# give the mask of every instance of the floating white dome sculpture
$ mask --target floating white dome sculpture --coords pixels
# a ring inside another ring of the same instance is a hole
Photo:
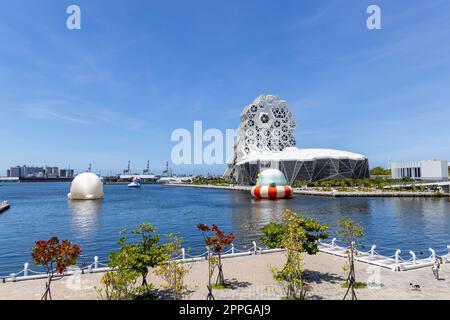
[[[258,178],[257,185],[264,186],[283,186],[288,185],[288,183],[284,175],[280,170],[276,169],[266,169],[261,174],[260,173]]]
[[[256,186],[252,187],[251,192],[252,196],[258,199],[269,199],[274,200],[283,198],[286,199],[291,198],[293,191],[291,186],[289,186],[287,181],[284,175],[280,170],[276,169],[267,169],[258,175],[257,183]]]
[[[103,184],[99,177],[94,174],[89,172],[85,172],[75,177],[71,185],[70,192],[67,197],[71,200],[89,200],[102,199],[104,195],[103,188]]]

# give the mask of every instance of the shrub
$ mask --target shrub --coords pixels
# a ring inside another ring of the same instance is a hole
[[[156,229],[147,223],[141,223],[138,228],[129,232],[126,228],[118,234],[123,235],[118,242],[120,251],[111,253],[109,266],[117,272],[115,273],[107,273],[101,281],[106,287],[105,295],[102,295],[102,289],[98,290],[101,298],[112,299],[129,299],[138,298],[142,293],[146,292],[149,299],[153,298],[150,291],[154,286],[146,282],[150,267],[154,267],[164,260],[165,256],[163,247],[158,245],[160,238],[156,233]],[[140,277],[143,280],[140,286],[135,288],[137,282]]]
[[[183,261],[173,259],[182,252],[182,240],[176,236],[170,234],[166,236],[169,240],[168,243],[163,245],[164,251],[164,261],[160,262],[155,270],[155,274],[161,277],[167,284],[162,287],[169,290],[174,300],[181,299],[187,287],[184,283],[184,278],[190,272],[190,267]]]
[[[321,225],[317,220],[310,218],[304,218],[299,215],[288,210],[286,210],[284,214],[289,214],[296,217],[296,223],[305,231],[305,237],[302,241],[302,248],[309,254],[316,254],[318,251],[317,241],[328,238],[330,234],[325,231],[329,228],[329,225]],[[282,222],[272,222],[264,226],[261,231],[263,235],[260,237],[260,241],[269,248],[279,248],[283,247],[283,242],[282,244],[283,237],[287,231],[287,225]]]
[[[303,261],[302,254],[304,250],[303,244],[306,240],[306,234],[303,228],[298,215],[295,214],[290,211],[286,211],[281,218],[281,223],[283,232],[281,242],[281,246],[285,248],[286,260],[281,270],[276,268],[272,268],[274,279],[278,281],[285,295],[285,299],[293,300],[294,299],[299,299],[303,300],[305,296],[303,273],[302,265]]]

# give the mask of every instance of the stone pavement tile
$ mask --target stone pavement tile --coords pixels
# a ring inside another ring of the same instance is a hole
[[[403,272],[395,272],[357,262],[355,266],[357,280],[361,282],[374,281],[383,285],[378,289],[365,288],[356,290],[358,299],[382,300],[405,299],[423,300],[428,299],[450,299],[450,264],[444,264],[441,273],[442,281],[434,280],[430,267]],[[281,267],[285,259],[284,253],[273,253],[261,255],[230,258],[223,260],[225,278],[233,283],[235,288],[218,290],[214,289],[213,293],[216,299],[276,300],[281,298],[283,294],[279,284],[273,279],[271,267]],[[312,256],[304,256],[304,266],[306,279],[311,289],[308,295],[309,299],[327,299],[342,300],[347,289],[341,287],[348,273],[342,269],[346,259],[322,253]],[[77,277],[69,277],[54,283],[52,292],[54,299],[98,299],[95,287],[99,287],[99,280],[103,274],[87,274]],[[0,284],[0,299],[40,299],[45,285],[45,279],[12,283]],[[207,293],[206,287],[208,266],[206,260],[190,264],[192,268],[185,281],[188,287],[187,299],[205,300]],[[150,272],[148,280],[158,288],[165,282]],[[419,292],[411,290],[410,283],[417,284],[422,288]]]

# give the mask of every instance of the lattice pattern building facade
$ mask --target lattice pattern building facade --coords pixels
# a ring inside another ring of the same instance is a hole
[[[368,159],[362,155],[343,151],[328,149],[300,149],[296,148],[295,132],[296,124],[286,101],[271,95],[263,95],[255,99],[252,104],[245,107],[241,115],[241,121],[238,133],[238,139],[234,148],[234,154],[228,163],[228,167],[224,176],[242,185],[251,185],[255,183],[257,174],[266,168],[274,168],[282,171],[290,183],[296,180],[309,181],[315,181],[346,178],[359,179],[370,177]]]

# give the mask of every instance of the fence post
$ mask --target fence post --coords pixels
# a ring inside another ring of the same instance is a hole
[[[211,256],[211,254],[209,246],[206,246],[207,254],[207,258],[208,260]]]
[[[235,252],[234,244],[232,242],[231,247],[231,253],[234,254]]]
[[[331,249],[334,250],[336,243],[337,239],[335,238],[333,238],[331,242]]]
[[[371,251],[371,257],[374,258],[375,254],[376,245],[373,245],[371,248],[370,253]]]
[[[182,248],[181,251],[182,255],[182,259],[185,260],[186,257],[185,252],[185,248]]]
[[[412,251],[409,252],[412,257],[413,261],[413,265],[416,265],[416,254]]]
[[[28,275],[29,267],[29,263],[25,263],[24,266],[24,277],[27,277]]]
[[[11,273],[10,276],[12,281],[15,282],[16,282],[16,274],[15,273]]]
[[[94,259],[94,269],[97,269],[98,267],[98,256],[95,256]]]
[[[399,248],[395,253],[395,261],[398,265],[399,261],[399,256],[401,252],[401,251]]]
[[[257,254],[257,246],[256,241],[254,241],[252,242],[253,246],[253,250],[255,255]]]

